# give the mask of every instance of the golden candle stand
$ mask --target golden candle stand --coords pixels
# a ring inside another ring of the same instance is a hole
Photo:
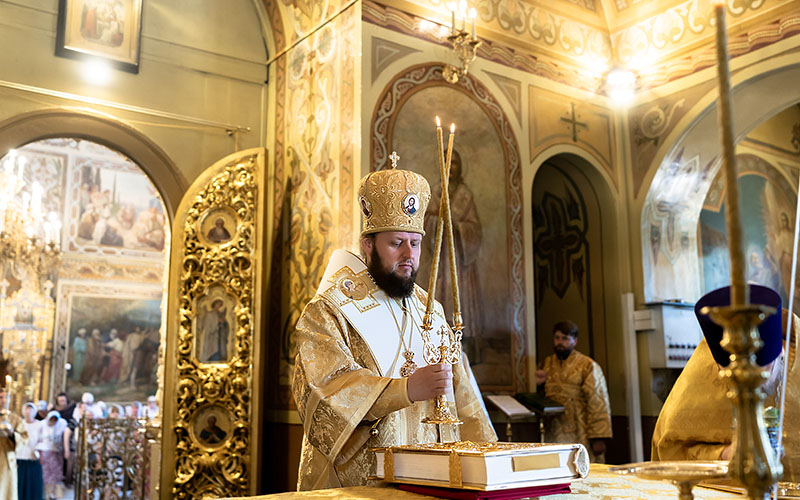
[[[460,343],[462,334],[460,330],[452,330],[446,326],[442,326],[439,332],[440,338],[440,343],[438,347],[434,346],[430,338],[430,325],[427,329],[423,327],[422,335],[424,343],[424,348],[423,357],[428,364],[443,363],[452,365],[458,363],[461,353],[461,345]],[[425,418],[420,422],[430,424],[448,424],[459,425],[464,423],[450,413],[445,395],[440,395],[435,398],[434,403],[434,414]]]

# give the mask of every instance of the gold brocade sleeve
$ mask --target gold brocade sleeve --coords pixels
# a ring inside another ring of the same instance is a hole
[[[453,366],[453,384],[458,418],[464,422],[460,427],[460,439],[478,442],[497,442],[497,436],[480,398],[480,392],[476,392],[477,384],[474,384],[474,377],[467,356],[462,353],[461,362]]]
[[[351,349],[346,320],[343,315],[318,296],[307,305],[297,325],[297,336],[298,350],[292,387],[293,393],[308,442],[332,463],[355,429],[391,383],[391,378],[377,376],[372,370],[363,367],[375,365],[367,360],[356,360]],[[397,398],[394,389],[387,397],[386,409],[390,410]]]
[[[589,373],[585,378],[583,384],[582,389],[586,403],[587,425],[586,435],[589,439],[606,438],[612,437],[612,431],[610,415],[610,407],[606,381],[601,368],[596,362],[591,361]]]

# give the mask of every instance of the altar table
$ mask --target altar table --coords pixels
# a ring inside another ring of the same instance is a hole
[[[621,476],[608,471],[608,465],[592,464],[587,478],[571,483],[572,493],[551,495],[542,498],[551,500],[678,500],[678,489],[670,483],[640,479],[633,476]],[[350,500],[429,500],[433,497],[402,491],[387,483],[381,483],[377,486],[371,487],[366,486],[298,492],[288,492],[250,498],[253,500],[315,500],[319,499]],[[735,494],[695,486],[693,492],[697,500],[728,499],[744,498]]]

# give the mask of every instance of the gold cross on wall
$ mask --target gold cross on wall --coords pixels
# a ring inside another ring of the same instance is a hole
[[[576,127],[581,126],[588,130],[588,124],[584,122],[577,121],[575,111],[575,103],[571,101],[571,118],[567,118],[563,117],[559,120],[569,123],[572,127],[572,131],[573,141],[577,142],[578,129]]]
[[[397,167],[397,162],[398,162],[400,158],[399,155],[397,155],[396,151],[393,151],[391,155],[389,157],[391,160],[393,169]]]

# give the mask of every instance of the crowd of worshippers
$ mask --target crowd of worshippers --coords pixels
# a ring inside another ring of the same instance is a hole
[[[16,420],[15,433],[18,437],[13,440],[13,448],[16,458],[18,499],[23,500],[61,499],[64,487],[71,488],[77,473],[76,452],[79,447],[79,426],[82,419],[156,418],[159,412],[155,396],[148,397],[147,403],[133,402],[125,405],[100,401],[95,402],[93,393],[83,393],[81,401],[71,401],[66,393],[59,393],[54,404],[44,401],[25,403],[22,409],[21,421],[16,414],[8,416],[9,421]],[[0,470],[0,476],[5,475],[7,471]],[[26,433],[18,432],[21,425]]]

